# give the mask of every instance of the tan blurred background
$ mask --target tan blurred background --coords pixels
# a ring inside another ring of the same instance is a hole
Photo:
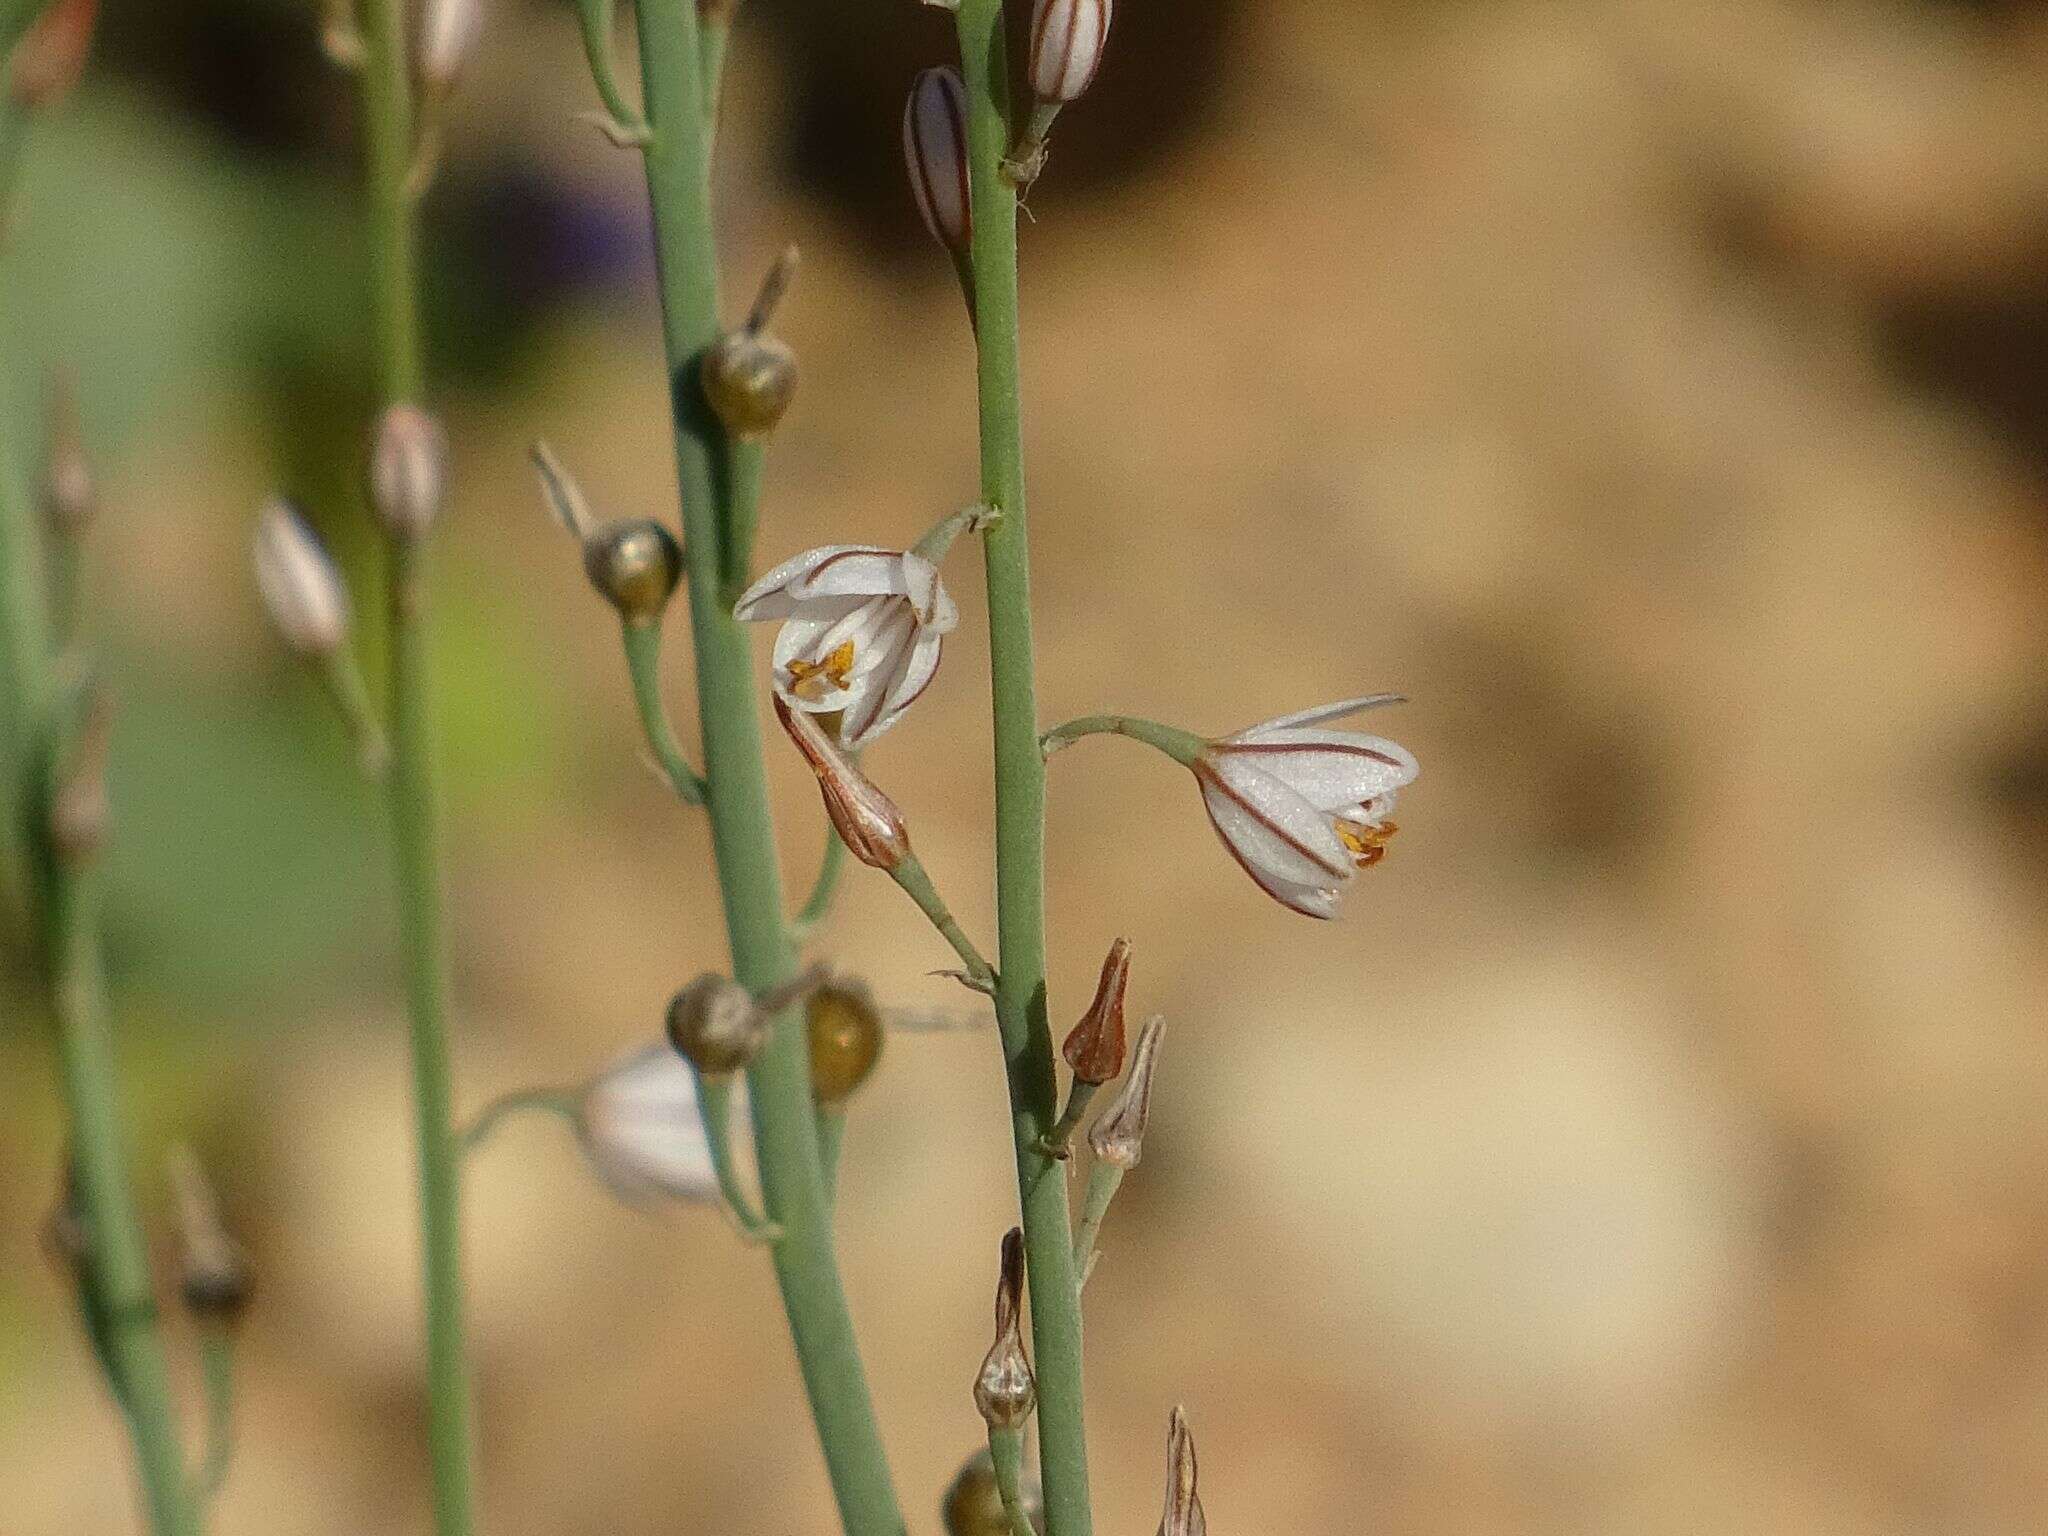
[[[1147,1158],[1112,1215],[1088,1314],[1099,1529],[1153,1529],[1167,1408],[1188,1403],[1216,1525],[1240,1533],[2028,1533],[2048,1522],[2048,504],[2048,11],[2032,5],[1619,0],[1455,4],[1125,0],[1098,91],[1063,120],[1025,239],[1028,420],[1046,720],[1108,706],[1218,730],[1343,694],[1396,686],[1415,703],[1378,721],[1423,760],[1394,848],[1329,927],[1266,903],[1220,851],[1179,771],[1126,742],[1087,742],[1052,765],[1055,1019],[1077,1014],[1112,935],[1136,941],[1134,1007],[1175,1022]],[[123,696],[114,956],[138,1154],[190,1136],[218,1168],[262,1279],[245,1342],[239,1455],[217,1528],[276,1536],[426,1529],[404,1069],[377,818],[317,697],[265,644],[244,573],[247,518],[282,484],[348,549],[363,370],[349,100],[317,60],[309,11],[255,0],[116,3],[94,78],[34,148],[7,325],[29,355],[78,365],[108,506],[93,568]],[[528,482],[523,445],[545,431],[609,512],[668,513],[673,493],[635,164],[571,121],[590,95],[566,8],[499,0],[428,211],[434,342],[460,479],[440,566],[464,1099],[579,1077],[652,1034],[670,989],[724,958],[703,826],[642,771],[614,636]],[[552,1124],[508,1129],[471,1174],[470,1266],[488,1532],[825,1532],[830,1509],[766,1264],[709,1212],[661,1221],[611,1205]],[[895,115],[912,69],[944,57],[944,19],[911,3],[749,0],[717,175],[734,294],[792,237],[807,259],[784,320],[805,384],[771,454],[761,548],[911,536],[975,489],[971,353],[957,298],[900,182]],[[1013,1193],[991,1036],[899,1035],[852,1121],[841,1222],[848,1281],[913,1531],[980,1432],[967,1393]],[[58,1536],[133,1528],[122,1448],[59,1279],[37,1252],[62,1134],[43,1027],[16,990],[0,1055],[0,1533]],[[955,558],[964,622],[931,695],[871,757],[968,927],[992,933],[985,659],[978,572]],[[888,886],[856,868],[818,951],[906,1009],[958,1008],[942,946]],[[776,762],[789,883],[807,880],[821,829],[795,760]]]

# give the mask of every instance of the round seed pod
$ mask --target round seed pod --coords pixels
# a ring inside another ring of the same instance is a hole
[[[947,1536],[1010,1536],[1010,1526],[1003,1507],[990,1452],[984,1446],[968,1457],[943,1495],[941,1507],[942,1523]],[[1027,1475],[1018,1490],[1027,1516],[1035,1529],[1043,1530],[1042,1494],[1036,1481]]]
[[[737,438],[750,439],[766,436],[778,425],[794,397],[798,376],[794,351],[779,338],[743,328],[723,335],[704,356],[700,375],[707,400],[728,430]]]
[[[881,1055],[884,1031],[880,1013],[866,985],[837,978],[818,987],[805,1003],[814,1095],[820,1104],[837,1105],[849,1099],[871,1075]]]
[[[667,1010],[666,1027],[669,1040],[677,1051],[706,1077],[728,1075],[746,1069],[765,1042],[766,1024],[750,995],[734,979],[709,973],[689,983],[674,996]]]
[[[584,566],[590,582],[629,623],[646,623],[659,619],[680,581],[683,562],[681,547],[664,526],[651,520],[642,519],[609,524],[590,535],[584,546]]]

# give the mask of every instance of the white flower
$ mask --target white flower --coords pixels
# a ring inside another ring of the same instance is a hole
[[[1192,765],[1212,821],[1227,848],[1264,891],[1293,910],[1320,918],[1334,918],[1342,890],[1356,871],[1378,861],[1396,828],[1389,819],[1398,791],[1416,779],[1419,769],[1413,755],[1389,740],[1360,733],[1322,728],[1323,724],[1395,699],[1374,694],[1274,719],[1208,744]]]
[[[332,656],[345,641],[350,620],[349,599],[340,574],[315,533],[289,502],[276,497],[259,513],[252,539],[252,559],[258,592],[267,617],[287,648],[308,659]]]
[[[621,1200],[646,1207],[665,1201],[717,1204],[720,1189],[692,1068],[668,1045],[662,1042],[633,1052],[591,1082],[581,1096],[577,1118],[578,1135],[597,1174]]]
[[[863,546],[836,545],[810,550],[768,572],[740,598],[733,612],[740,621],[784,620],[773,652],[774,686],[795,708],[812,713],[843,712],[838,740],[848,750],[859,750],[892,726],[927,687],[939,664],[943,637],[958,625],[958,611],[932,562],[917,554]]]

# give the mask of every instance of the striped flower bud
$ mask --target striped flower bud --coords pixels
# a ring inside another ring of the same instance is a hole
[[[260,599],[273,629],[288,648],[306,659],[320,659],[335,654],[345,641],[350,620],[349,602],[342,578],[310,525],[288,501],[277,497],[259,513],[252,542],[253,567]]]
[[[1112,17],[1112,0],[1036,0],[1030,40],[1030,84],[1040,102],[1065,104],[1076,100],[1088,89],[1100,65]]]
[[[957,255],[967,251],[972,230],[967,137],[967,104],[965,88],[958,73],[949,66],[927,69],[916,78],[906,105],[903,128],[904,151],[912,189],[925,224],[935,240]]]
[[[863,863],[886,872],[897,870],[911,852],[906,823],[894,802],[835,747],[813,714],[792,708],[779,692],[773,700],[777,717],[817,777],[825,809],[834,828],[851,853]]]
[[[484,11],[482,0],[426,0],[419,11],[417,65],[420,82],[429,95],[444,95],[455,86],[475,51],[482,30]]]
[[[395,538],[411,541],[423,537],[438,517],[447,487],[447,444],[445,434],[435,418],[415,405],[399,404],[386,410],[377,424],[370,460],[370,487],[373,506],[385,529]]]

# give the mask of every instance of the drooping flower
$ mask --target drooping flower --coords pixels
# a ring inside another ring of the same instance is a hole
[[[773,651],[774,687],[796,709],[815,714],[842,713],[838,740],[848,750],[859,750],[892,726],[928,686],[938,666],[944,636],[957,626],[959,614],[933,563],[918,554],[865,546],[833,545],[807,551],[770,571],[741,596],[733,612],[740,621],[784,621]]]
[[[582,1093],[575,1118],[579,1137],[596,1173],[617,1196],[630,1204],[649,1206],[668,1201],[717,1204],[720,1188],[693,1070],[665,1041],[636,1050],[593,1080]]]
[[[1227,848],[1263,890],[1294,911],[1320,918],[1334,918],[1343,889],[1357,871],[1379,861],[1397,827],[1389,818],[1399,790],[1415,780],[1420,769],[1411,753],[1388,739],[1325,727],[1326,723],[1398,699],[1375,694],[1280,717],[1206,744],[1190,765],[1200,785],[1208,814]]]

